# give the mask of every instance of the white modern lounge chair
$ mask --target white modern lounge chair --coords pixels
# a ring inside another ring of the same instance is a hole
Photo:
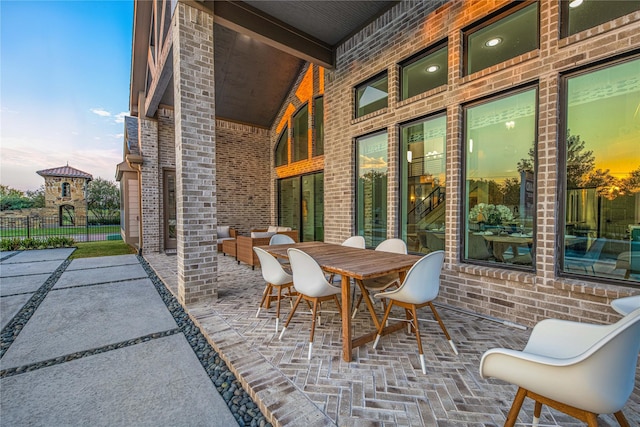
[[[413,265],[401,286],[397,289],[375,295],[375,297],[389,299],[373,348],[376,348],[393,306],[398,306],[405,309],[410,327],[415,331],[422,371],[426,375],[426,367],[419,330],[417,309],[428,305],[433,313],[455,354],[457,355],[458,351],[432,302],[438,296],[440,283],[440,276],[444,258],[444,251],[435,251],[426,255]]]
[[[319,264],[309,255],[298,249],[291,248],[287,250],[292,270],[294,287],[298,294],[297,298],[278,339],[282,338],[300,302],[303,299],[312,304],[312,320],[309,343],[308,359],[311,359],[311,355],[317,314],[320,303],[329,300],[333,300],[340,311],[340,304],[338,296],[341,292],[341,288],[333,286],[328,282]]]
[[[273,297],[272,293],[274,288],[277,288],[276,305],[276,334],[279,328],[280,306],[282,295],[282,290],[286,288],[289,292],[289,298],[291,298],[290,289],[293,285],[293,277],[285,271],[276,258],[264,250],[257,247],[252,248],[258,257],[260,262],[263,277],[266,282],[266,286],[258,309],[256,315],[258,317],[263,306],[268,306],[268,301]]]
[[[480,375],[485,378],[494,377],[519,386],[504,426],[514,426],[525,396],[535,400],[533,426],[537,425],[544,404],[584,421],[591,427],[597,427],[597,415],[613,413],[621,426],[630,426],[621,411],[634,389],[635,373],[640,345],[640,309],[636,309],[615,324],[609,325],[588,324],[554,319],[543,320],[535,326],[525,348],[521,351],[499,348],[487,350],[480,361]]]

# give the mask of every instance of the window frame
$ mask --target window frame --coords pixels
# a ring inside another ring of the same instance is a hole
[[[628,54],[619,55],[569,70],[559,74],[559,108],[558,131],[558,146],[556,191],[557,197],[556,202],[557,208],[555,222],[558,230],[566,230],[566,219],[567,211],[566,207],[567,191],[567,139],[566,130],[568,126],[568,106],[567,99],[568,83],[571,78],[583,76],[620,65],[627,62],[640,60],[640,51],[636,50]],[[622,278],[583,274],[579,272],[565,272],[565,232],[556,233],[555,246],[555,252],[559,257],[555,263],[555,277],[567,279],[594,281],[637,289],[640,288],[640,282]]]
[[[408,163],[402,133],[405,128],[428,121],[437,119],[444,117],[447,123],[449,118],[445,109],[398,124],[398,130],[399,152],[398,157],[400,165],[398,169],[398,192],[399,196],[398,211],[397,215],[398,217],[397,231],[400,238],[406,237],[405,243],[408,239],[404,233],[407,223],[403,224],[408,213],[406,210],[406,200],[408,197],[408,188],[404,190],[404,184],[402,181],[406,173],[408,177]],[[445,125],[445,137],[443,154],[445,157],[445,175],[446,173],[446,160],[448,136],[446,124]],[[446,217],[446,200],[445,202],[445,219]]]
[[[279,167],[285,166],[289,164],[289,146],[288,125],[285,125],[283,129],[278,138],[274,151],[274,164],[276,168]],[[283,142],[285,146],[286,154],[286,162],[278,165],[278,150]],[[283,141],[283,137],[287,138]]]
[[[359,148],[358,144],[359,140],[380,135],[385,134],[387,138],[387,157],[389,154],[389,138],[390,132],[386,127],[381,129],[378,129],[365,134],[355,136],[353,139],[353,147],[354,159],[355,159],[353,167],[354,172],[353,183],[354,194],[353,201],[353,215],[354,233],[359,234],[358,207],[359,200],[358,184],[359,176],[358,174],[360,165],[359,158]],[[389,196],[388,192],[389,178],[389,167],[387,167],[387,192],[386,209],[389,210]],[[388,234],[389,229],[388,224],[388,216],[387,218],[387,224],[385,224],[385,235]],[[385,217],[387,216],[387,212],[385,212]]]
[[[560,0],[560,7],[558,24],[559,26],[559,35],[560,39],[563,39],[574,36],[584,31],[591,30],[598,27],[598,26],[621,18],[629,13],[618,16],[611,19],[608,19],[590,27],[585,28],[581,30],[570,34],[569,29],[570,22],[569,21],[571,7],[569,6],[571,2],[570,0]],[[640,10],[640,7],[633,12],[629,12],[633,13]]]
[[[400,70],[399,77],[400,82],[399,87],[400,92],[399,97],[400,101],[404,101],[429,91],[448,84],[448,61],[449,53],[448,38],[445,38],[439,41],[399,62],[398,66]],[[415,95],[409,96],[405,98],[403,93],[404,81],[404,69],[409,66],[441,50],[442,49],[447,49],[447,66],[444,71],[446,74],[446,82],[442,85],[434,87]]]
[[[291,136],[290,147],[291,155],[290,157],[291,163],[294,163],[307,160],[309,159],[309,131],[310,129],[309,124],[310,120],[309,109],[309,103],[305,102],[292,114],[291,119]],[[305,145],[306,156],[298,159],[296,155],[298,153],[296,141],[296,132],[297,116],[305,110],[307,115],[306,126]]]
[[[354,86],[352,92],[354,109],[353,114],[354,119],[359,119],[368,115],[376,113],[383,110],[388,109],[389,105],[389,98],[390,94],[389,87],[389,73],[386,69],[382,71],[362,82]],[[359,105],[358,94],[358,90],[366,86],[370,86],[375,83],[383,79],[383,78],[387,78],[387,89],[386,106],[380,108],[362,115],[358,115]]]
[[[312,134],[312,157],[324,155],[324,95],[319,95],[313,98],[312,127],[313,131]],[[318,131],[317,120],[316,110],[317,112],[316,104],[318,100],[322,100],[322,113],[323,111],[322,120],[322,152],[318,153]]]
[[[458,242],[459,248],[458,261],[462,264],[470,264],[515,271],[521,271],[535,274],[537,270],[536,263],[536,254],[538,245],[536,240],[537,232],[537,221],[539,217],[534,208],[534,215],[532,219],[532,229],[533,241],[530,251],[532,255],[532,267],[509,263],[492,262],[465,258],[467,226],[467,220],[469,209],[466,190],[468,157],[467,152],[467,111],[471,108],[531,90],[535,90],[535,102],[534,160],[534,171],[535,175],[533,193],[534,204],[537,204],[539,183],[538,178],[539,163],[538,158],[540,108],[540,89],[538,80],[485,96],[461,105],[462,111],[462,140],[461,146],[462,152],[460,181],[459,188],[461,212],[458,223],[459,230],[461,230]]]
[[[496,63],[488,67],[472,72],[468,72],[469,36],[485,28],[498,22],[503,19],[532,5],[538,3],[537,12],[537,48],[540,49],[540,5],[537,0],[525,0],[523,1],[515,1],[503,7],[481,19],[465,27],[461,30],[462,46],[462,56],[461,67],[462,65],[461,75],[465,77],[502,63],[510,59]],[[525,53],[522,53],[510,58],[511,59]]]

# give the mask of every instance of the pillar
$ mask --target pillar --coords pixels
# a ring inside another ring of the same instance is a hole
[[[173,18],[173,56],[177,195],[177,252],[178,274],[178,297],[181,303],[188,305],[217,296],[217,257],[215,236],[216,208],[215,124],[213,26],[212,13],[178,1]]]

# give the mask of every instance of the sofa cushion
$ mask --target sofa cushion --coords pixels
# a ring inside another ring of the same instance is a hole
[[[284,227],[278,226],[280,227],[275,227],[278,229],[275,231],[280,232],[287,231],[291,231],[291,227]]]
[[[270,226],[267,228],[267,232],[272,232],[274,233],[278,231],[278,227],[276,226]]]
[[[251,232],[251,238],[269,238],[275,234],[277,233],[275,231],[271,232],[267,231],[268,232]]]
[[[217,226],[217,233],[218,239],[229,238],[230,236],[230,226]]]

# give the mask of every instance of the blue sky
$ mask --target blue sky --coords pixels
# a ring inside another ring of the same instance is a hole
[[[128,111],[133,5],[133,0],[38,1],[20,0],[0,0],[0,184],[23,190],[33,190],[44,184],[43,178],[36,174],[37,170],[69,165],[98,177],[114,181],[116,163],[122,162],[123,130],[123,117]]]

